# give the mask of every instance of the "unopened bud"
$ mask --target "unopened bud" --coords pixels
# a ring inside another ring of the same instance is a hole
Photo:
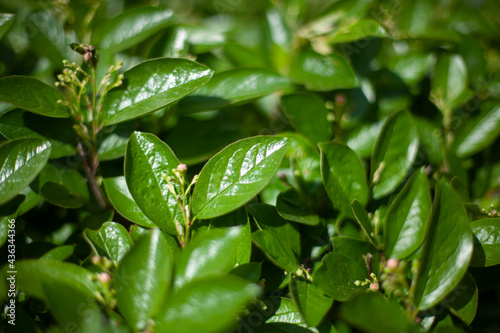
[[[111,278],[109,274],[107,273],[99,273],[97,277],[98,280],[103,284],[108,284],[111,280]]]
[[[370,286],[370,290],[373,291],[377,291],[379,289],[379,285],[376,283],[371,283]]]
[[[185,164],[179,164],[177,167],[177,172],[178,170],[181,174],[185,174],[187,170],[187,165]]]
[[[391,270],[397,269],[399,265],[399,261],[398,260],[394,258],[390,258],[386,263],[386,267]]]
[[[97,255],[93,255],[95,256],[92,256],[91,260],[92,264],[97,265],[100,263],[101,259],[101,257]]]

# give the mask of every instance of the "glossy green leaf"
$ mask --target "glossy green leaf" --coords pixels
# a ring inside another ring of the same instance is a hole
[[[431,99],[443,113],[449,113],[455,107],[463,103],[472,96],[472,92],[467,88],[468,82],[468,78],[467,69],[464,61],[460,55],[456,54],[442,54],[435,65],[435,71],[432,80],[431,95]]]
[[[163,57],[176,58],[184,58],[188,57],[189,51],[188,34],[185,28],[181,26],[173,26],[162,32],[152,45],[148,52],[147,59],[150,59]]]
[[[311,94],[301,93],[296,93],[288,95],[282,96],[281,101],[285,113],[292,125],[298,132],[302,134],[315,145],[318,143],[330,140],[331,127],[329,122],[327,121],[328,111],[323,100],[316,96]]]
[[[307,205],[302,199],[299,193],[295,189],[292,188],[280,193],[277,198],[276,207],[279,214],[285,219],[301,223],[308,225],[317,225],[320,221],[320,217],[315,213],[311,211]]]
[[[446,295],[456,287],[466,272],[472,256],[473,246],[473,237],[467,214],[457,195],[444,179],[440,179],[436,187],[436,193],[433,204],[428,228],[423,246],[418,273],[413,303],[417,309],[424,310],[432,307],[442,300]]]
[[[339,89],[347,89],[357,87],[357,81],[355,75],[346,60],[341,56],[337,54],[322,55],[317,53],[312,50],[307,50],[300,53],[291,70],[290,76],[294,82],[304,84],[309,91],[329,91]]]
[[[346,141],[347,146],[357,153],[361,158],[369,158],[371,155],[377,138],[382,128],[383,122],[381,121],[377,121],[379,122],[364,124],[354,129],[348,133],[347,142]]]
[[[417,131],[410,113],[406,111],[402,111],[393,114],[386,119],[382,129],[378,137],[372,154],[371,167],[373,190],[373,197],[376,199],[382,198],[390,193],[403,181],[416,158],[419,144]]]
[[[182,223],[182,214],[173,194],[169,192],[166,177],[171,176],[175,176],[172,170],[176,168],[180,163],[169,147],[154,135],[138,132],[134,132],[131,137],[128,144],[125,159],[125,175],[128,188],[132,196],[139,207],[146,216],[157,225],[172,235],[177,235],[175,221]]]
[[[117,302],[118,307],[126,320],[137,331],[144,329],[147,324],[148,319],[160,312],[160,308],[165,300],[170,299],[168,295],[172,274],[173,256],[167,243],[163,235],[159,229],[154,229],[138,241],[137,243],[123,258],[114,277]]]
[[[461,127],[459,127],[455,133],[455,137],[453,142],[453,146],[456,150],[457,157],[468,157],[486,148],[492,144],[500,134],[500,105],[496,100],[483,103],[480,107],[480,114],[470,119],[464,120]]]
[[[38,139],[20,139],[7,142],[0,146],[0,163],[1,167],[0,172],[0,204],[5,203],[15,196],[28,185],[37,175],[46,163],[50,155],[51,147],[49,142]]]
[[[117,263],[121,261],[123,257],[133,246],[133,242],[127,230],[121,225],[115,222],[105,222],[99,230],[95,230],[85,229],[84,233],[86,237],[90,242],[90,244],[94,249],[95,253],[101,256],[105,256]]]
[[[133,131],[132,126],[129,126],[129,128],[121,129],[117,129],[104,138],[100,143],[97,150],[97,153],[100,161],[108,161],[120,158],[125,155],[126,147],[129,138]]]
[[[333,299],[324,295],[322,290],[319,289],[315,284],[308,281],[293,277],[290,281],[290,289],[293,300],[308,326],[313,327],[319,324],[333,303]]]
[[[342,25],[336,29],[333,33],[328,36],[328,41],[331,43],[345,43],[354,41],[369,37],[386,37],[387,35],[385,30],[377,21],[369,19],[362,19],[351,23]]]
[[[354,151],[347,146],[337,143],[323,143],[319,145],[321,152],[321,172],[324,185],[329,196],[335,207],[345,215],[354,218],[350,205],[355,198],[363,205],[367,204],[368,197],[368,190],[364,168],[359,158]]]
[[[130,193],[124,176],[118,176],[120,177],[106,178],[103,181],[109,199],[114,208],[124,217],[133,222],[146,227],[154,227],[155,225],[142,211],[137,204]]]
[[[190,333],[194,332],[205,333],[211,333],[222,332],[230,328],[235,324],[238,314],[244,306],[257,297],[260,292],[260,288],[254,284],[250,284],[244,280],[235,276],[226,275],[228,276],[209,276],[197,279],[185,285],[170,296],[166,301],[156,318],[155,330],[159,332],[175,331],[177,333]]]
[[[380,293],[375,293],[371,292],[358,295],[349,302],[342,304],[340,308],[340,316],[347,322],[365,332],[371,333],[388,332],[394,333],[407,332],[419,332],[418,328],[410,323],[402,307],[394,300],[389,301]]]
[[[89,298],[87,294],[78,289],[71,281],[59,281],[50,279],[46,279],[42,281],[43,291],[50,309],[54,315],[60,327],[63,331],[71,327],[72,330],[78,330],[82,332],[105,332],[109,330],[109,321],[106,321],[95,299]]]
[[[43,286],[47,282],[55,282],[69,284],[73,286],[91,300],[95,298],[95,292],[102,292],[102,285],[95,280],[95,274],[75,264],[62,262],[54,260],[20,260],[15,263],[15,267],[17,272],[16,277],[16,286],[19,290],[23,290],[29,295],[43,300],[46,299]],[[6,279],[9,275],[7,266],[2,269],[2,284],[7,283]]]
[[[384,252],[388,258],[403,259],[407,257],[419,248],[424,239],[427,228],[427,224],[431,209],[431,201],[428,183],[424,168],[423,167],[415,172],[403,189],[392,203],[385,217],[384,224]]]
[[[271,94],[275,92],[289,89],[291,86],[287,78],[284,77],[265,69],[257,69],[243,68],[241,69],[233,69],[215,74],[211,80],[204,86],[189,96],[179,102],[179,111],[186,113],[195,112],[218,109],[232,104],[245,102]]]
[[[452,313],[463,321],[469,326],[475,318],[478,304],[478,289],[474,279],[470,273],[466,273],[464,277],[452,292],[444,299],[443,303]]]
[[[61,207],[74,209],[82,207],[85,203],[83,198],[73,193],[66,187],[57,183],[47,182],[42,187],[40,193],[47,201]]]
[[[67,107],[57,103],[60,100],[65,100],[65,97],[54,88],[35,78],[24,76],[9,76],[0,78],[0,101],[8,103],[37,114],[43,115],[48,117],[65,118],[70,116]]]
[[[0,39],[2,38],[9,29],[14,21],[15,15],[10,13],[0,13]]]
[[[313,276],[314,284],[318,286],[326,295],[330,296],[339,301],[345,301],[354,294],[366,288],[354,285],[356,280],[363,281],[367,278],[366,269],[360,265],[358,261],[340,253],[332,252],[323,257],[321,265],[314,271]]]
[[[216,228],[210,229],[197,235],[182,252],[176,260],[176,272],[175,287],[179,288],[193,280],[206,276],[221,273],[227,273],[236,266],[236,254],[243,230],[241,226],[226,228]]]
[[[374,246],[377,246],[378,244],[377,240],[376,240],[372,224],[366,211],[359,201],[355,199],[351,204],[351,208],[354,216],[358,223],[361,228],[366,236]]]
[[[184,59],[162,58],[143,62],[123,73],[124,77],[122,85],[111,90],[106,97],[102,107],[103,120],[105,125],[111,125],[146,115],[182,98],[209,81],[213,73],[209,68],[189,60]]]
[[[73,255],[75,248],[75,244],[71,245],[64,245],[56,247],[53,249],[47,252],[39,258],[45,260],[50,260],[63,261],[67,259],[72,255]]]
[[[471,222],[471,228],[474,235],[474,250],[471,262],[471,266],[478,267],[486,267],[500,264],[500,218],[486,218]]]
[[[173,15],[172,11],[153,7],[144,7],[142,8],[135,8],[124,12],[104,22],[95,29],[92,35],[93,42],[104,49],[111,49],[116,52],[127,49],[135,45],[156,33],[160,31],[167,26],[171,24]]]
[[[266,11],[266,30],[263,36],[266,38],[267,54],[273,67],[280,73],[286,73],[290,65],[292,50],[292,32],[284,15],[275,7]]]
[[[333,248],[335,252],[343,254],[357,261],[359,266],[370,266],[370,271],[367,271],[367,273],[374,273],[378,276],[380,269],[380,259],[379,250],[370,242],[359,239],[346,236],[336,236],[332,238],[332,242]]]
[[[250,200],[264,188],[277,170],[287,147],[288,139],[269,136],[259,136],[238,141],[228,146],[209,160],[200,173],[193,195],[192,207],[194,216],[198,218],[210,218],[222,215],[238,208]]]
[[[297,258],[300,256],[300,235],[297,229],[290,223],[277,214],[276,208],[270,205],[262,204],[252,204],[247,207],[249,211],[254,218],[261,230],[256,231],[252,234],[252,238],[255,243],[264,253],[268,258],[278,266],[289,272],[294,272],[301,266]]]
[[[55,119],[38,115],[19,109],[15,109],[0,117],[0,133],[8,139],[13,140],[23,138],[38,138],[49,141],[52,147],[50,156],[51,160],[66,156],[74,155],[76,152],[76,148],[67,134],[70,132],[71,136],[74,137],[74,132],[72,128],[73,121],[69,119]]]
[[[274,311],[274,315],[266,320],[266,324],[276,324],[269,327],[275,328],[274,332],[288,332],[288,330],[283,328],[288,328],[293,330],[295,328],[299,328],[298,332],[311,332],[308,330],[300,330],[301,327],[305,327],[307,326],[302,316],[293,300],[289,298],[284,297],[278,298],[277,297],[264,300],[264,303],[270,311]],[[278,325],[281,324],[295,324],[294,326],[288,325]],[[269,332],[269,330],[264,329],[264,332]]]

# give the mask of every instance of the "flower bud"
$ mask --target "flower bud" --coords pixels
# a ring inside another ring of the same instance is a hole
[[[178,170],[180,174],[185,174],[187,170],[187,168],[186,164],[179,164],[177,167],[177,172]]]
[[[111,278],[109,274],[107,273],[99,273],[97,277],[98,280],[103,284],[108,284],[111,280]]]
[[[388,268],[390,270],[394,270],[398,268],[399,266],[399,262],[398,260],[394,258],[390,258],[386,263],[386,268]]]

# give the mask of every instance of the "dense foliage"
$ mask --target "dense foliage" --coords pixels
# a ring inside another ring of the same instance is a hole
[[[404,1],[393,0],[185,1],[19,1],[0,1],[0,221],[1,269],[0,292],[5,303],[0,330],[24,332],[419,332],[500,332],[500,101],[500,4],[494,0]]]

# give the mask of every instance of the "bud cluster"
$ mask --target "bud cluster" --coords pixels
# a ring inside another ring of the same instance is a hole
[[[388,259],[382,271],[380,278],[382,282],[381,286],[387,295],[392,295],[398,298],[403,298],[407,296],[410,288],[409,283],[406,276],[407,262],[392,258]]]

